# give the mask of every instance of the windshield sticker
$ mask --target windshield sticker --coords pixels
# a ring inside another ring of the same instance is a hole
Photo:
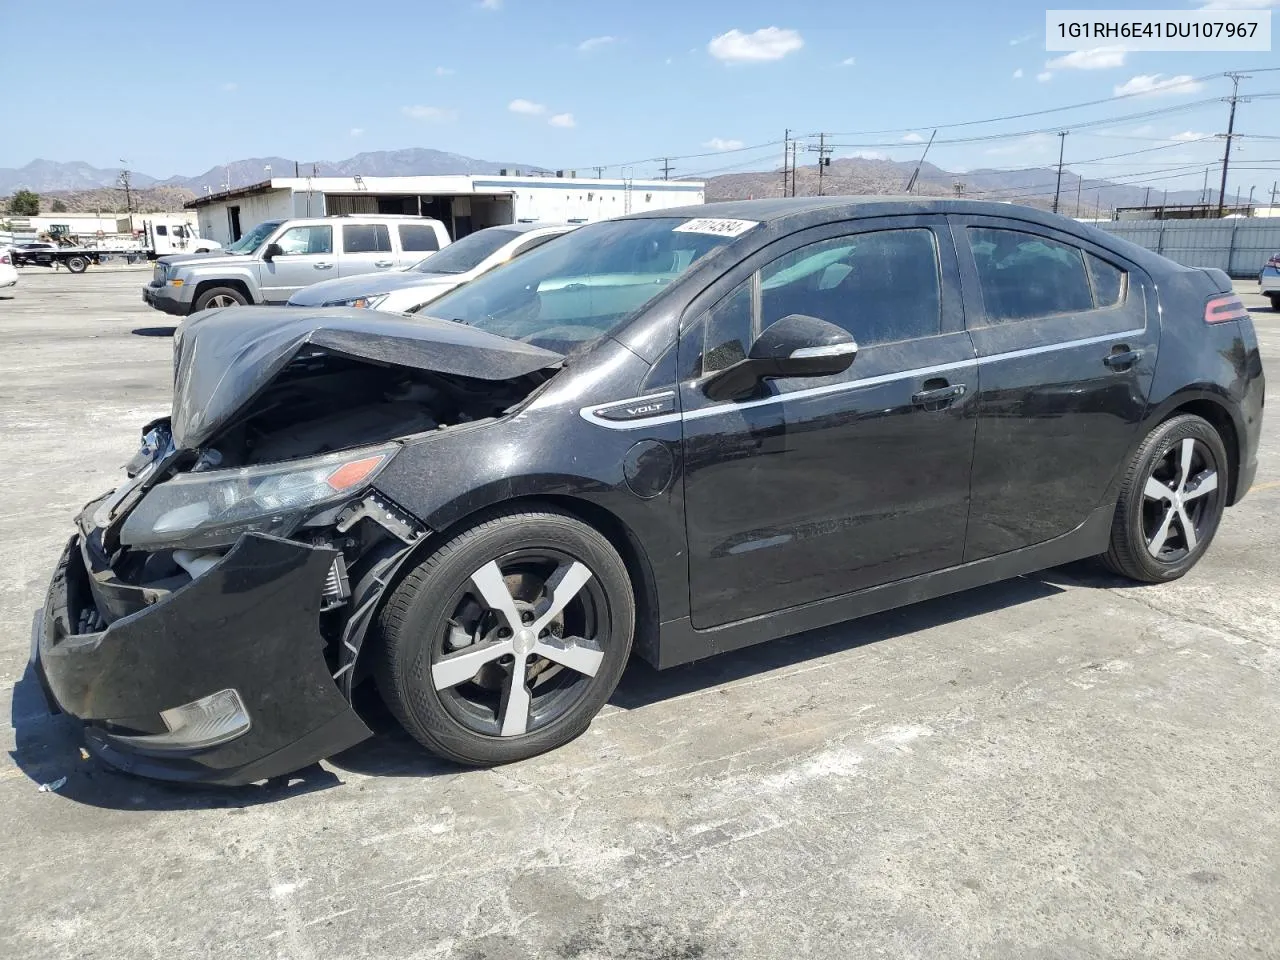
[[[717,218],[696,218],[688,221],[674,228],[672,232],[683,232],[707,234],[728,237],[737,237],[758,225],[757,221]]]

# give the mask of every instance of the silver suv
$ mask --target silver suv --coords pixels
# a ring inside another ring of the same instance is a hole
[[[210,308],[247,304],[284,303],[297,289],[324,280],[359,275],[411,265],[451,242],[443,224],[433,219],[405,216],[351,215],[335,217],[264,221],[219,254],[165,256],[156,261],[152,280],[142,289],[145,303],[166,313],[182,316]]]

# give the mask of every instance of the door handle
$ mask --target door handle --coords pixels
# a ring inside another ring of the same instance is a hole
[[[947,403],[964,395],[967,390],[966,384],[955,384],[936,388],[922,390],[912,395],[912,401],[915,405],[924,406],[941,403]]]
[[[1141,358],[1143,351],[1130,349],[1125,345],[1119,345],[1107,356],[1103,360],[1104,364],[1113,370],[1124,370],[1134,365]]]
[[[380,260],[374,262],[374,266],[382,268],[390,267],[393,265],[393,261],[389,260]]]
[[[313,268],[318,270],[331,268],[332,264],[331,262],[317,262],[313,264]]]

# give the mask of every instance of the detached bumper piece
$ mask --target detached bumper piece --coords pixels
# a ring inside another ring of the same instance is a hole
[[[332,680],[319,627],[319,616],[336,551],[259,534],[246,534],[215,566],[173,592],[154,597],[142,608],[107,601],[113,592],[91,548],[79,534],[71,539],[58,565],[47,598],[36,662],[47,688],[63,711],[85,722],[86,745],[103,761],[129,772],[166,780],[239,785],[286,774],[354,745],[371,735]],[[98,632],[77,632],[105,620],[110,624]]]

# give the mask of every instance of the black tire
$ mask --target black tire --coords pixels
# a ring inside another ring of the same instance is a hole
[[[244,305],[248,302],[243,293],[232,287],[214,287],[201,292],[196,298],[192,312],[199,312],[204,310],[236,305]]]
[[[1268,296],[1271,306],[1274,311],[1280,311],[1280,294],[1274,293],[1269,293]]]
[[[378,616],[374,673],[382,697],[406,731],[429,750],[460,763],[484,766],[518,761],[560,746],[582,734],[613,692],[627,664],[634,632],[635,600],[626,567],[608,540],[593,528],[568,515],[549,509],[510,509],[495,513],[449,539],[407,573]],[[535,629],[542,624],[556,585],[566,582],[579,565],[591,575],[565,594],[559,621],[542,630],[546,644],[526,628],[511,632],[508,619],[482,597],[482,574],[493,571],[512,612]],[[566,659],[590,656],[591,664],[583,671],[539,655],[547,651]],[[524,699],[518,700],[513,676],[518,669]],[[580,643],[562,639],[581,635]]]
[[[89,262],[87,258],[79,256],[71,256],[64,263],[69,271],[76,274],[84,273],[87,269]]]
[[[1226,502],[1230,479],[1228,457],[1221,437],[1211,424],[1196,415],[1182,414],[1159,424],[1143,441],[1126,472],[1113,521],[1110,547],[1102,560],[1111,571],[1141,582],[1156,583],[1177,579],[1189,571],[1204,554],[1217,531]]]

